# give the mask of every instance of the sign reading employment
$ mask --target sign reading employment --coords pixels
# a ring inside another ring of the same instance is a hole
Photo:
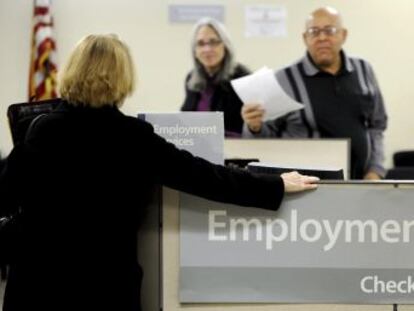
[[[391,185],[320,185],[318,190],[310,193],[287,196],[278,212],[217,203],[192,196],[181,194],[181,209],[186,209],[180,213],[181,236],[180,299],[182,303],[258,303],[367,303],[371,304],[414,303],[414,216],[413,212],[414,188],[395,188]]]
[[[177,146],[178,148],[186,150],[197,156],[201,157],[217,164],[224,164],[223,154],[224,142],[224,121],[222,112],[181,112],[179,113],[153,113],[139,114],[139,118],[144,119],[153,125],[155,132],[159,135]]]

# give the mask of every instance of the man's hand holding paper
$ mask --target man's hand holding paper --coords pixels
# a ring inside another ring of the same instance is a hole
[[[263,105],[259,103],[246,103],[242,108],[241,114],[244,121],[250,130],[251,131],[255,133],[260,132],[262,125],[264,113]]]

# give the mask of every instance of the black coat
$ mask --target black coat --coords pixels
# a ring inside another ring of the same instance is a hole
[[[222,111],[224,114],[224,122],[225,130],[242,134],[243,122],[241,115],[241,108],[243,104],[242,102],[235,92],[230,83],[230,81],[221,81],[216,87],[211,100],[211,111]],[[191,76],[191,72],[187,75],[185,84],[186,94],[184,102],[181,108],[182,111],[197,111],[197,107],[201,96],[201,92],[193,91],[188,89],[187,83]],[[250,74],[249,70],[240,64],[236,68],[234,73],[230,78],[230,80],[242,77]]]
[[[16,262],[12,264],[4,302],[4,310],[139,310],[139,294],[141,279],[141,270],[136,261],[137,245],[137,228],[154,185],[161,184],[209,199],[276,210],[282,200],[284,188],[280,177],[260,178],[241,171],[236,171],[212,164],[185,151],[181,151],[154,133],[152,126],[144,121],[124,115],[114,107],[97,109],[76,107],[63,103],[58,109],[40,120],[31,132],[25,144],[15,147],[8,158],[7,166],[0,178],[0,215],[18,206],[24,208],[21,220],[21,234]]]

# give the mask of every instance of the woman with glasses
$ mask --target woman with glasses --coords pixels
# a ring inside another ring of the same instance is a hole
[[[187,76],[185,81],[186,95],[183,106],[181,108],[182,111],[223,111],[226,136],[238,137],[242,131],[243,123],[241,116],[241,111],[242,103],[230,84],[230,80],[250,74],[249,70],[244,66],[235,62],[233,48],[228,35],[223,25],[217,21],[211,18],[202,18],[194,27],[191,41],[191,45],[194,67]]]

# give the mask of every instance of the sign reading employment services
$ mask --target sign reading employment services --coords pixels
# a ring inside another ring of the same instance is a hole
[[[224,164],[223,152],[224,144],[224,124],[222,112],[180,112],[178,113],[152,113],[140,114],[139,118],[144,119],[153,125],[155,132],[159,135],[177,146],[178,148],[186,150],[197,156],[201,157],[217,164]]]
[[[365,303],[373,304],[414,303],[414,188],[396,188],[392,185],[353,184],[321,185],[316,192],[287,196],[278,212],[254,208],[247,208],[213,202],[182,193],[180,205],[181,210],[180,217],[181,234],[180,299],[182,303]]]

